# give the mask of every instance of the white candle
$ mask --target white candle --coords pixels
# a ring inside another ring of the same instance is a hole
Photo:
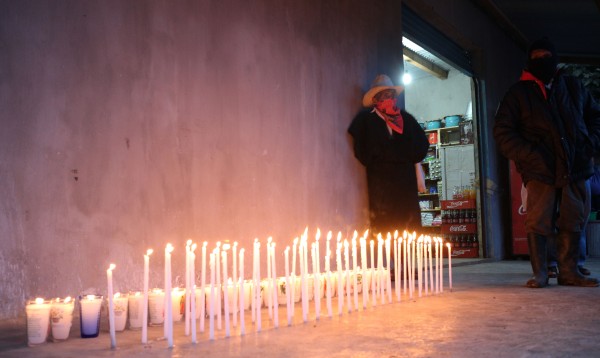
[[[196,259],[195,251],[198,246],[194,243],[190,249],[190,279],[189,277],[191,287],[190,298],[190,313],[191,335],[192,333],[191,341],[193,344],[197,343],[197,338],[196,315],[196,296],[195,273],[195,257]],[[201,294],[204,295],[204,293]]]
[[[331,273],[329,265],[329,262],[330,258],[327,254],[325,258],[328,268],[327,266],[326,273],[326,277],[327,281],[326,282],[327,286],[326,291],[326,303],[327,307],[328,315],[331,319],[332,315],[332,295],[331,288],[332,290],[331,283]]]
[[[306,254],[305,250],[306,242],[306,237],[302,236],[300,244],[299,256],[300,264],[301,281],[302,307],[303,321],[306,322],[308,317],[308,303],[307,280],[307,267],[305,258]]]
[[[144,296],[142,291],[137,291],[135,292],[130,292],[128,296],[129,326],[129,330],[136,330],[142,328],[143,316],[143,310],[144,306],[143,302]]]
[[[320,307],[319,288],[320,284],[317,272],[316,253],[316,244],[312,242],[311,247],[311,256],[313,272],[313,294],[315,301],[315,317],[318,321],[320,317]]]
[[[260,270],[260,243],[256,240],[255,247],[256,254],[255,257],[255,264],[256,268],[253,287],[254,289],[254,301],[253,301],[256,312],[255,311],[256,319],[256,328],[257,332],[261,332],[261,323],[262,319],[261,314],[261,302],[262,304],[261,295],[261,288],[260,283],[261,279]]]
[[[237,328],[237,312],[238,312],[237,308],[238,304],[237,305],[238,299],[238,283],[237,260],[237,247],[238,243],[234,242],[232,249],[232,262],[233,292],[233,300],[232,305],[233,315],[232,320],[233,318],[233,326]],[[240,312],[244,309],[240,308]]]
[[[423,245],[423,249],[422,254],[423,252],[423,264],[424,288],[425,294],[427,297],[428,293],[429,282],[428,279],[428,254],[427,237],[424,237]]]
[[[227,291],[228,276],[227,263],[227,252],[229,248],[229,244],[225,243],[222,248],[222,254],[223,278],[224,285],[222,286],[227,290],[223,295],[224,299],[224,309],[225,321],[226,337],[230,337],[230,328],[229,305],[229,295]]]
[[[387,272],[386,277],[386,283],[387,283],[386,287],[388,298],[388,300],[391,304],[392,300],[391,279],[391,268],[392,270],[391,263],[391,235],[389,232],[385,241],[386,257]]]
[[[435,287],[435,293],[439,295],[440,289],[440,277],[439,252],[439,245],[438,238],[434,236],[433,241],[434,239],[435,251],[435,273],[436,277],[435,282],[436,282]]]
[[[279,292],[276,273],[276,245],[273,241],[271,244],[271,258],[272,280],[272,291],[271,291],[273,298],[272,303],[273,301],[273,317],[275,329],[279,327],[278,311],[278,292]]]
[[[220,257],[221,243],[220,241],[216,243],[215,256],[215,260],[216,282],[216,303],[217,325],[217,329],[222,330],[222,320],[221,309],[222,311],[221,302],[222,298],[221,297],[221,278]]]
[[[427,241],[427,246],[429,265],[429,272],[430,290],[432,294],[433,294],[435,290],[434,286],[433,269],[433,264],[432,241],[430,237],[429,237]]]
[[[141,337],[142,344],[147,344],[148,315],[148,303],[149,295],[148,297],[149,289],[149,258],[153,251],[152,249],[148,249],[144,258],[144,276],[143,291],[144,295],[143,300],[142,323],[142,339]]]
[[[291,272],[291,280],[293,288],[291,292],[292,297],[291,301],[292,301],[292,315],[293,317],[295,311],[296,293],[296,271],[295,273],[296,265],[296,252],[298,240],[297,236],[293,241],[292,261]]]
[[[60,341],[65,340],[69,337],[70,329],[72,325],[72,321],[74,306],[74,300],[69,296],[62,300],[58,298],[52,301],[51,306],[50,315],[53,341]]]
[[[407,292],[407,271],[408,267],[407,256],[407,231],[405,230],[403,234],[402,246],[403,260],[402,264],[403,266],[403,292],[406,296]]]
[[[452,273],[451,254],[451,245],[452,244],[448,243],[446,245],[448,249],[448,262],[449,280],[449,288],[452,293]]]
[[[84,297],[79,296],[81,328],[81,338],[90,338],[97,337],[99,333],[100,313],[103,297],[94,295],[88,295]],[[47,321],[46,326],[47,328]]]
[[[115,331],[124,331],[127,320],[128,302],[128,298],[127,294],[121,294],[118,292],[113,294],[113,304],[114,326]]]
[[[165,287],[165,298],[166,302],[165,307],[166,312],[165,317],[166,336],[169,348],[173,348],[173,318],[172,295],[172,285],[171,262],[171,253],[174,249],[172,245],[168,243],[165,249],[165,275],[166,280]]]
[[[422,267],[422,237],[419,237],[418,241],[417,242],[417,261],[418,283],[418,297],[422,297],[422,289],[423,277],[421,269]]]
[[[267,258],[266,256],[267,262],[267,289],[272,286],[271,278],[272,280],[272,270],[271,263],[272,263],[271,259],[272,251],[271,247],[272,237],[268,237],[267,242]],[[268,292],[266,299],[269,318],[273,320],[273,300],[272,291]]]
[[[349,254],[349,245],[347,240],[345,238],[344,243],[344,253],[345,263],[345,267],[346,295],[348,308],[348,312],[351,312],[352,308],[351,298],[350,293],[350,285]]]
[[[313,268],[314,277],[315,297],[315,305],[316,317],[317,321],[320,317],[321,305],[321,295],[322,297],[321,288],[321,275],[320,258],[319,241],[321,234],[320,230],[318,227],[315,239],[315,268]]]
[[[240,333],[242,336],[245,335],[245,317],[244,313],[245,305],[245,295],[244,272],[244,251],[243,247],[239,252],[239,279],[241,284],[239,293],[240,309]]]
[[[358,311],[358,281],[357,258],[357,246],[356,248],[358,232],[354,230],[354,236],[351,241],[352,245],[352,258],[353,266],[352,270],[353,276],[353,283],[354,303],[354,309]]]
[[[185,334],[186,336],[190,334],[190,311],[191,307],[190,302],[191,291],[190,286],[190,252],[192,241],[191,239],[188,239],[186,243],[185,252],[185,311]]]
[[[49,301],[44,300],[44,298],[38,297],[26,305],[27,325],[28,345],[32,346],[45,343],[47,339],[51,308],[51,305]],[[83,322],[84,318],[82,316],[82,337],[84,330]]]
[[[112,270],[117,266],[111,263],[107,271],[108,292],[109,308],[109,326],[111,345],[111,349],[115,349],[116,347],[115,322],[114,313],[114,304],[112,276]]]
[[[372,305],[376,306],[377,297],[376,282],[376,271],[374,257],[374,247],[375,241],[371,239],[370,243],[370,247],[371,269],[371,283]]]
[[[214,251],[209,255],[210,277],[210,289],[209,312],[209,339],[214,341],[215,337],[215,314],[214,316],[216,306],[215,301],[215,275],[216,277],[215,268],[215,255]]]
[[[398,232],[396,231],[395,230],[394,237],[394,242],[393,240],[394,247],[393,251],[394,257],[394,275],[395,273],[394,288],[396,295],[397,301],[400,301],[399,278],[400,277],[399,260],[398,262],[399,257],[398,253],[399,245],[401,245],[398,240],[397,237]]]
[[[286,306],[287,318],[288,326],[291,326],[292,319],[291,310],[291,292],[293,292],[293,289],[291,285],[289,273],[289,251],[290,249],[288,245],[284,251],[285,276],[286,284],[285,289],[286,287]]]
[[[205,300],[206,284],[206,250],[208,243],[205,241],[202,246],[201,271],[201,284],[200,307],[200,331],[204,333],[205,327],[205,318],[206,304]]]
[[[363,309],[366,309],[368,300],[369,300],[368,293],[369,289],[367,285],[366,275],[367,271],[366,242],[367,234],[366,232],[365,235],[360,239],[361,257],[362,284],[363,286],[362,295],[363,293]]]
[[[444,280],[443,267],[443,248],[444,250],[443,241],[440,237],[439,239],[439,243],[440,257],[440,292],[443,293],[443,285]]]
[[[343,299],[342,276],[342,269],[343,271],[341,260],[341,245],[339,241],[337,242],[336,255],[336,262],[337,278],[338,288],[337,292],[338,298],[338,314],[340,315],[342,314],[343,306]]]

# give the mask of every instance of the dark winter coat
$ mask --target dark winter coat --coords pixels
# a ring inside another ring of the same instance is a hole
[[[354,140],[354,150],[355,156],[366,168],[367,176],[371,227],[372,233],[376,234],[380,232],[384,235],[398,229],[401,233],[403,229],[417,230],[420,226],[420,210],[418,202],[418,191],[414,164],[423,160],[429,147],[428,141],[424,131],[413,116],[404,111],[400,111],[404,121],[403,135],[393,131],[391,135],[386,124],[375,112],[366,111],[360,113],[356,116],[348,130]]]
[[[517,170],[521,175],[524,183],[535,180],[557,187],[562,187],[573,181],[589,178],[593,173],[592,157],[600,151],[600,107],[577,79],[567,76],[557,75],[553,81],[552,87],[548,91],[546,100],[539,85],[533,81],[520,81],[511,87],[500,104],[495,117],[494,136],[501,153],[509,159],[514,161]]]

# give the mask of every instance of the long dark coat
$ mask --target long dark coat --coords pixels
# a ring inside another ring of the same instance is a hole
[[[368,187],[371,232],[375,234],[380,233],[384,234],[397,230],[401,233],[404,229],[417,230],[421,227],[421,221],[416,177],[414,164],[423,160],[429,148],[429,143],[423,130],[414,117],[405,111],[401,111],[404,122],[403,135],[396,132],[390,133],[384,120],[373,111],[364,111],[357,115],[348,129],[354,140],[354,149],[355,157],[366,167]]]

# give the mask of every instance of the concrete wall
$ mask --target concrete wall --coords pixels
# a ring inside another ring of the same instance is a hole
[[[393,34],[400,49],[399,6],[392,1],[247,1],[243,0],[161,1],[0,1],[0,12],[0,233],[0,319],[22,314],[24,300],[37,296],[51,297],[73,295],[90,288],[106,293],[105,272],[110,262],[116,263],[115,290],[141,289],[143,258],[146,249],[153,248],[151,286],[162,286],[163,249],[168,241],[175,245],[173,275],[183,275],[184,244],[189,237],[198,242],[237,241],[248,251],[255,236],[263,240],[272,235],[281,249],[308,226],[313,236],[316,229],[347,232],[365,228],[367,200],[364,172],[353,156],[346,129],[359,107],[363,92],[389,59],[378,58],[377,38],[379,33]]]
[[[48,297],[74,295],[89,288],[105,293],[105,271],[111,261],[117,264],[114,286],[121,291],[141,288],[142,256],[147,248],[153,248],[151,286],[162,286],[162,251],[167,241],[175,244],[173,275],[182,275],[185,240],[236,240],[249,251],[252,239],[273,236],[281,248],[306,228],[348,232],[366,227],[366,184],[362,167],[354,160],[346,128],[359,107],[362,94],[377,72],[387,72],[394,78],[401,72],[400,5],[397,1],[321,0],[81,1],[0,1],[0,253],[0,319],[22,315],[24,300],[40,295]],[[476,70],[484,96],[479,109],[485,159],[486,196],[494,200],[498,166],[489,128],[499,97],[518,74],[520,51],[469,0],[405,1],[422,6],[417,11],[429,22],[443,29],[476,56]],[[488,232],[492,255],[499,258],[498,237],[503,233],[500,209],[489,207]]]

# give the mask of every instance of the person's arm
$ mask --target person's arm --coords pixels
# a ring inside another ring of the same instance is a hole
[[[353,120],[347,132],[353,137],[353,144],[354,154],[357,159],[366,167],[369,162],[370,157],[367,140],[367,134],[366,122],[363,114],[359,113]]]
[[[583,101],[584,115],[584,119],[588,130],[588,134],[590,139],[594,155],[600,155],[600,105],[580,83],[582,90]]]
[[[418,163],[422,161],[425,157],[428,151],[430,144],[426,135],[423,129],[419,124],[415,118],[408,112],[402,111],[402,115],[404,122],[404,126],[408,135],[409,135],[412,142],[412,147],[411,158],[413,163]]]

